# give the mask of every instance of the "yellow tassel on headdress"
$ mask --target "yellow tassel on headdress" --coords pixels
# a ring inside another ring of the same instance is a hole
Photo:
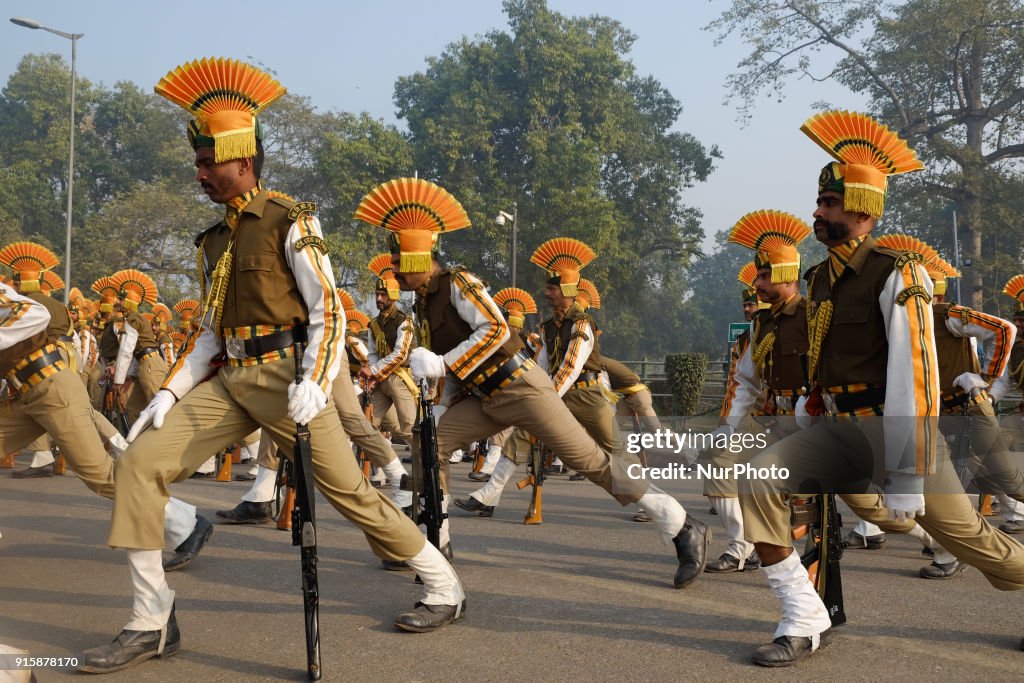
[[[558,277],[563,296],[574,297],[578,294],[579,271],[596,257],[596,253],[582,241],[572,238],[558,237],[547,241],[539,246],[531,257],[531,262],[546,270],[551,278]]]
[[[197,118],[192,130],[194,135],[212,138],[216,162],[253,157],[256,153],[256,115],[286,93],[286,89],[273,77],[251,65],[235,60],[223,58],[205,58],[181,65],[163,77],[155,87],[156,93],[177,104]]]
[[[587,307],[597,310],[601,309],[601,302],[600,297],[595,285],[590,281],[584,278],[580,278],[578,285],[578,296],[582,296],[586,298],[587,302]]]
[[[905,141],[887,127],[867,115],[846,111],[828,111],[809,118],[800,129],[839,162],[843,165],[831,173],[841,177],[844,191],[844,209],[849,212],[864,213],[877,218],[882,215],[887,188],[887,178],[892,175],[922,170],[923,165]],[[819,182],[819,192],[824,190],[827,168]]]
[[[729,234],[728,241],[755,250],[755,267],[771,266],[771,282],[794,282],[800,279],[800,258],[796,247],[813,232],[812,228],[794,215],[785,212],[773,210],[758,210],[745,215],[734,225]]]

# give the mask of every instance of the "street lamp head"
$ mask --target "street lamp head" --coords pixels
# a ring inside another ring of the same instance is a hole
[[[10,19],[11,22],[17,25],[32,29],[38,29],[42,28],[42,24],[35,20],[27,18],[21,17],[15,17]]]

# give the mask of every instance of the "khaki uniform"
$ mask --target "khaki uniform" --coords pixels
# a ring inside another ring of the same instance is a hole
[[[163,506],[168,497],[167,483],[184,480],[225,443],[237,442],[261,426],[290,458],[293,450],[295,426],[287,414],[288,387],[296,377],[290,346],[279,339],[294,319],[322,321],[310,329],[304,368],[305,376],[327,390],[342,351],[343,319],[327,261],[317,245],[323,245],[317,220],[299,210],[293,202],[264,191],[256,193],[241,210],[234,230],[223,220],[198,238],[208,279],[225,251],[233,245],[231,272],[224,296],[220,329],[210,331],[209,315],[200,332],[190,337],[165,382],[164,388],[181,394],[159,430],[146,430],[118,460],[118,482],[109,544],[118,548],[161,549]],[[422,551],[425,541],[413,523],[371,486],[352,457],[338,457],[349,448],[331,395],[325,409],[309,423],[315,484],[331,505],[363,531],[376,555],[389,560],[407,560]],[[230,359],[207,381],[200,381],[209,370],[209,358],[226,348]],[[324,295],[314,301],[316,311],[309,310],[299,288],[300,277],[305,287],[322,287]],[[278,346],[250,356],[246,339],[262,339]]]
[[[897,387],[919,382],[924,388],[908,396],[893,394],[895,400],[916,401],[937,414],[938,388],[931,330],[924,271],[899,252],[877,247],[869,234],[859,246],[834,284],[829,281],[828,260],[809,270],[809,299],[818,311],[831,301],[831,324],[821,344],[817,377],[839,416],[822,418],[813,426],[790,435],[752,459],[751,467],[786,467],[790,473],[789,480],[743,480],[741,485],[744,525],[748,540],[784,547],[791,546],[789,507],[783,494],[827,491],[868,496],[864,499],[843,495],[848,504],[852,499],[857,515],[892,531],[876,506],[872,514],[873,486],[894,464],[886,460],[885,437],[900,418],[876,419],[884,412],[887,380]],[[908,417],[918,431],[904,451],[903,467],[910,458],[924,477],[926,512],[915,521],[943,547],[965,562],[979,569],[992,585],[1002,590],[1024,589],[1024,546],[993,529],[976,511],[965,494],[956,492],[959,483],[951,469],[943,441],[936,443],[926,417]],[[919,343],[912,368],[895,367],[887,371],[890,354],[915,353],[915,348],[889,348],[888,338],[902,344],[908,328]]]
[[[522,348],[522,340],[515,334],[501,342],[508,329],[496,305],[487,297],[479,280],[461,271],[444,270],[430,279],[425,292],[417,293],[416,312],[419,329],[427,331],[419,338],[420,345],[444,357],[449,370],[445,383],[443,403],[450,406],[439,420],[437,432],[440,453],[447,453],[461,445],[492,435],[514,424],[534,435],[560,456],[563,462],[608,492],[623,505],[638,501],[647,490],[646,482],[628,479],[623,461],[601,450],[559,398],[548,375],[532,361],[525,361],[513,379],[490,395],[482,397],[466,391],[488,369],[509,362]],[[473,320],[467,321],[460,313],[452,297],[473,303]],[[441,469],[447,472],[447,463],[442,458]]]
[[[136,361],[135,380],[128,389],[125,399],[125,405],[129,423],[134,423],[140,413],[148,404],[159,389],[167,373],[167,366],[150,324],[136,311],[126,311],[125,316],[125,325],[134,329],[139,334],[131,352],[131,358]],[[122,335],[121,345],[127,343]],[[119,358],[119,363],[128,361]]]
[[[616,415],[622,417],[637,417],[640,431],[650,433],[662,428],[654,410],[652,395],[649,388],[642,382],[639,376],[623,363],[607,356],[602,356],[601,365],[607,371],[612,392],[620,395],[622,399],[618,402]]]

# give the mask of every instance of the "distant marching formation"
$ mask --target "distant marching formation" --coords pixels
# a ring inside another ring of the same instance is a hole
[[[281,480],[297,488],[292,541],[301,546],[309,677],[321,677],[313,487],[362,532],[386,569],[416,571],[424,597],[394,621],[402,631],[429,632],[465,618],[466,592],[454,569],[448,490],[449,464],[477,441],[478,461],[470,477],[483,485],[454,504],[477,517],[493,517],[503,490],[523,463],[534,493],[525,523],[541,522],[541,486],[552,468],[592,482],[653,527],[677,555],[674,588],[690,587],[702,574],[761,569],[780,602],[782,617],[772,641],[752,653],[759,666],[790,666],[829,643],[843,616],[839,561],[843,548],[879,548],[888,532],[912,534],[933,558],[920,576],[944,580],[973,565],[999,590],[1024,589],[1024,547],[1009,535],[1024,532],[1024,477],[1012,458],[992,407],[1015,385],[1024,389],[1024,273],[1009,280],[1003,292],[1022,304],[1011,322],[945,301],[946,279],[959,275],[932,247],[908,235],[874,235],[891,176],[924,168],[906,142],[866,115],[834,111],[811,117],[801,129],[833,158],[819,174],[812,226],[781,210],[755,210],[739,218],[728,239],[753,251],[755,258],[740,271],[743,311],[752,328],[735,343],[718,436],[772,427],[769,447],[756,452],[715,449],[699,454],[703,463],[785,468],[788,480],[705,480],[705,490],[729,543],[721,558],[707,560],[710,529],[666,492],[627,471],[647,456],[628,451],[616,415],[632,417],[632,430],[660,430],[649,390],[627,366],[602,354],[592,310],[601,308],[600,291],[580,273],[598,254],[578,239],[556,236],[538,247],[530,261],[544,271],[543,294],[551,315],[532,332],[525,327],[538,302],[524,289],[506,288],[491,294],[478,276],[439,259],[440,234],[470,227],[468,215],[452,194],[428,180],[398,177],[369,191],[354,217],[385,232],[388,249],[370,260],[377,316],[360,312],[352,295],[336,288],[326,242],[313,205],[262,187],[263,129],[256,116],[286,92],[272,76],[238,60],[215,58],[184,63],[159,81],[156,92],[193,114],[187,128],[200,188],[226,215],[196,237],[199,297],[165,305],[147,273],[122,269],[91,284],[94,298],[72,288],[67,308],[50,295],[66,286],[54,272],[59,259],[43,246],[21,241],[0,248],[0,262],[14,273],[0,288],[0,365],[6,410],[0,412],[0,455],[28,452],[32,461],[15,478],[53,475],[52,443],[86,487],[114,501],[108,545],[125,549],[134,593],[130,618],[112,642],[78,654],[79,670],[105,674],[177,652],[182,642],[166,572],[190,565],[214,530],[192,505],[170,496],[169,484],[212,470],[211,456],[236,443],[256,462],[249,489],[235,508],[216,512],[222,523],[268,523]],[[1006,519],[992,528],[963,491],[995,495]],[[827,259],[805,270],[796,247],[811,234],[828,249]],[[841,543],[834,507],[836,495],[863,521]],[[383,432],[410,445],[411,474]],[[398,307],[402,292],[415,294],[410,314]],[[1009,420],[1024,427],[1023,406]],[[805,537],[808,553],[793,549]]]

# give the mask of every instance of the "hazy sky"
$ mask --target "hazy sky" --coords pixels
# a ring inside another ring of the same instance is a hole
[[[86,34],[78,43],[78,75],[108,85],[126,79],[148,89],[167,71],[182,62],[204,56],[226,56],[259,62],[273,68],[290,92],[308,96],[320,110],[362,111],[404,127],[396,118],[392,97],[396,78],[424,70],[426,57],[439,55],[451,42],[509,28],[499,0],[435,0],[429,3],[397,0],[387,3],[299,0],[282,1],[182,0],[171,2],[94,0],[8,0],[3,5],[9,17],[25,16],[62,31]],[[695,135],[707,145],[717,144],[724,156],[708,181],[685,193],[684,200],[704,212],[704,229],[709,238],[750,210],[768,208],[787,210],[808,220],[813,210],[817,176],[827,157],[797,129],[821,99],[841,108],[861,108],[864,101],[833,84],[793,82],[783,103],[762,99],[746,129],[739,126],[732,107],[723,104],[725,78],[749,49],[736,39],[715,48],[713,35],[701,29],[729,4],[724,0],[548,0],[549,8],[568,15],[602,15],[614,18],[638,36],[630,56],[640,74],[656,77],[685,107],[677,128]],[[5,83],[24,53],[57,52],[70,59],[70,41],[43,31],[34,31],[3,21],[0,25],[0,81]]]

